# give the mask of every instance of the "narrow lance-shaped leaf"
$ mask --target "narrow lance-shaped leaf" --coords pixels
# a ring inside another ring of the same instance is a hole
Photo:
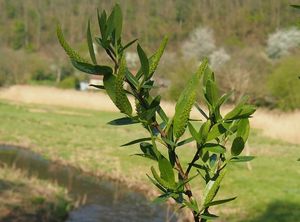
[[[205,95],[207,100],[212,107],[215,107],[219,97],[218,92],[218,90],[215,82],[211,80],[208,80],[206,83],[206,91]]]
[[[139,39],[135,39],[131,41],[124,46],[121,50],[122,51],[123,51],[127,48],[129,47],[137,41]]]
[[[166,181],[160,177],[153,166],[151,167],[151,171],[153,175],[153,176],[158,183],[165,188],[171,189],[170,188],[173,186],[171,185]]]
[[[150,181],[159,189],[163,192],[166,192],[166,189],[156,181],[147,174],[146,174]]]
[[[207,120],[200,128],[199,135],[200,133],[202,143],[204,143],[208,140],[207,139],[211,126],[211,120]]]
[[[116,99],[115,103],[116,105],[122,113],[124,113],[130,116],[132,113],[132,107],[126,95],[125,91],[123,87],[125,77],[126,67],[126,62],[124,54],[121,59],[121,63],[116,77],[115,84],[115,93]]]
[[[207,207],[210,206],[218,205],[223,204],[234,200],[238,197],[233,197],[231,198],[220,200],[213,201],[206,205]]]
[[[172,166],[171,163],[165,158],[163,157],[158,160],[159,170],[161,174],[161,178],[166,181],[173,187],[175,186],[175,178]]]
[[[123,118],[116,119],[109,122],[107,124],[111,125],[115,125],[119,126],[124,125],[129,125],[139,123],[138,121],[132,118],[126,117],[121,117]]]
[[[88,47],[91,59],[94,64],[97,64],[95,53],[94,49],[93,44],[92,36],[90,28],[90,21],[88,21],[87,35],[87,39]]]
[[[196,92],[199,86],[200,79],[203,74],[207,68],[208,66],[208,62],[206,58],[202,63],[197,71],[192,77],[187,84],[187,85],[181,94],[175,108],[174,123],[174,133],[177,139],[178,138],[184,133],[189,118],[190,112],[194,103],[195,103],[196,97]]]
[[[250,126],[249,121],[248,119],[243,119],[239,121],[236,137],[233,142],[232,145],[231,150],[231,154],[234,156],[238,156],[243,150],[245,146],[245,144],[248,138],[250,130]]]
[[[146,141],[150,141],[151,139],[151,137],[146,137],[144,138],[140,138],[129,142],[122,145],[121,144],[122,147],[127,146],[134,145],[134,144]]]
[[[98,10],[97,9],[98,17],[98,22],[101,35],[102,39],[105,40],[107,39],[104,39],[106,30],[106,22],[107,16],[105,11],[104,9],[102,13],[101,14],[100,16],[100,14]]]
[[[115,28],[115,24],[114,20],[115,22],[114,17],[115,9],[114,7],[111,13],[108,17],[107,19],[106,26],[105,36],[102,38],[105,40],[109,39],[108,38],[112,33]]]
[[[228,130],[224,127],[225,123],[219,123],[214,125],[213,126],[208,134],[207,138],[207,142],[208,141],[215,139],[226,132]]]
[[[226,169],[223,169],[219,174],[215,180],[210,180],[207,184],[204,191],[203,200],[203,206],[205,207],[209,204],[211,203],[215,196],[219,188],[221,182],[226,172]]]
[[[289,5],[292,7],[297,8],[295,9],[300,9],[300,5]]]
[[[145,157],[149,158],[153,160],[157,160],[159,159],[158,155],[161,155],[157,149],[156,151],[156,147],[155,147],[151,144],[147,142],[144,142],[140,143],[140,148],[144,154],[145,156]]]
[[[147,57],[144,51],[138,43],[137,48],[137,50],[141,65],[142,71],[145,76],[147,76],[149,72],[149,62]]]
[[[226,148],[223,146],[219,144],[210,143],[206,143],[203,147],[203,152],[209,151],[210,152],[216,153],[220,153],[222,154],[226,152]]]
[[[136,77],[127,69],[125,73],[126,78],[129,83],[136,89],[138,88],[139,84],[138,78],[137,80]]]
[[[116,4],[114,8],[114,21],[115,33],[115,37],[117,41],[120,39],[122,31],[122,25],[123,21],[122,12],[119,4]]]
[[[76,61],[78,60],[71,59],[71,61],[74,67],[83,72],[88,74],[99,75],[112,75],[113,69],[112,71],[111,67],[107,66],[94,65],[89,63],[82,62]]]
[[[200,135],[194,127],[189,121],[188,124],[188,128],[192,136],[196,141],[199,145],[201,142],[201,137]]]
[[[254,156],[235,156],[231,158],[230,161],[231,162],[247,162],[252,160],[256,157]]]
[[[250,105],[245,105],[245,104],[247,101],[247,97],[244,97],[238,105],[231,111],[227,114],[225,115],[224,119],[227,120],[232,120],[244,118],[247,118],[255,112],[256,108],[254,106]]]

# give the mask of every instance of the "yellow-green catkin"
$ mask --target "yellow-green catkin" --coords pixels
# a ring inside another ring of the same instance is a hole
[[[76,51],[72,49],[68,43],[66,41],[63,34],[61,27],[58,24],[57,29],[57,36],[61,45],[67,54],[70,58],[71,59],[76,60],[74,61],[80,62],[87,63],[88,61],[80,56]]]
[[[208,62],[206,58],[201,64],[199,68],[189,81],[187,85],[181,94],[175,108],[174,123],[173,125],[174,129],[174,134],[176,138],[178,138],[182,136],[185,131],[189,117],[191,110],[196,99],[196,94],[197,90],[199,87],[200,79],[204,73],[208,66]]]
[[[166,37],[164,37],[163,41],[162,41],[158,50],[157,51],[150,59],[149,73],[153,73],[156,69],[160,60],[161,56],[162,56],[168,41],[168,38]]]
[[[126,69],[126,61],[124,56],[123,57],[122,55],[121,62],[118,72],[116,76],[115,85],[115,91],[116,99],[115,103],[116,105],[122,113],[124,113],[128,115],[131,115],[132,113],[132,108],[130,103],[126,95],[125,91],[123,87]]]

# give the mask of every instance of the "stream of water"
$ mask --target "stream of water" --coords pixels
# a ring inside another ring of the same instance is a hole
[[[58,164],[45,159],[41,156],[28,150],[13,146],[4,145],[0,145],[0,162],[4,163],[27,172],[29,177],[34,176],[50,182],[55,183],[67,189],[69,194],[73,199],[78,201],[80,206],[71,212],[66,222],[149,222],[176,221],[175,217],[170,218],[170,216],[166,206],[159,205],[155,205],[150,202],[141,194],[135,192],[127,188],[124,184],[94,177],[83,173],[79,170],[73,167],[69,167]]]

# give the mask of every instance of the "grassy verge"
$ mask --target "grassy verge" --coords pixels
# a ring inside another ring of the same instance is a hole
[[[65,191],[61,188],[50,184],[45,181],[43,181],[33,178],[26,178],[25,174],[19,170],[7,168],[2,166],[0,169],[0,221],[13,222],[11,221],[26,222],[30,221],[33,222],[46,222],[50,221],[57,222],[64,221],[70,208],[70,202]]]
[[[145,174],[154,163],[131,154],[139,153],[138,147],[134,146],[126,148],[119,146],[139,136],[143,137],[147,134],[139,126],[121,127],[113,127],[105,124],[112,119],[121,116],[117,113],[93,111],[36,105],[15,105],[2,101],[0,105],[0,141],[24,145],[48,158],[70,164],[95,174],[124,179],[130,185],[137,187],[141,184],[148,184]],[[294,209],[300,209],[300,191],[299,186],[300,162],[296,162],[300,155],[300,145],[294,145],[284,142],[264,137],[260,131],[253,131],[249,141],[251,155],[259,156],[251,164],[252,170],[248,170],[245,164],[239,164],[233,165],[221,188],[224,197],[230,197],[238,194],[238,199],[231,203],[227,204],[225,209],[217,209],[227,221],[246,221],[250,222],[267,221],[296,221],[300,216],[300,211]],[[185,163],[189,162],[193,147],[187,146],[179,148],[184,154]],[[200,182],[199,178],[194,180],[195,185]]]

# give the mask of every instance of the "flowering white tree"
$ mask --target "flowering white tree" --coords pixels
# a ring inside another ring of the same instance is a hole
[[[294,27],[292,28],[283,30],[279,30],[269,36],[267,43],[267,50],[266,48],[267,53],[270,58],[279,58],[285,55],[289,54],[289,51],[294,48],[300,46],[300,30]]]
[[[199,27],[193,31],[190,35],[188,39],[183,43],[181,50],[184,57],[188,59],[195,58],[199,61],[204,57],[208,56],[214,51],[216,47],[215,45],[215,41],[212,30],[206,27]]]
[[[212,68],[212,69],[217,70],[221,68],[225,63],[231,59],[231,56],[226,52],[224,48],[220,48],[216,50],[209,55],[210,64]]]

